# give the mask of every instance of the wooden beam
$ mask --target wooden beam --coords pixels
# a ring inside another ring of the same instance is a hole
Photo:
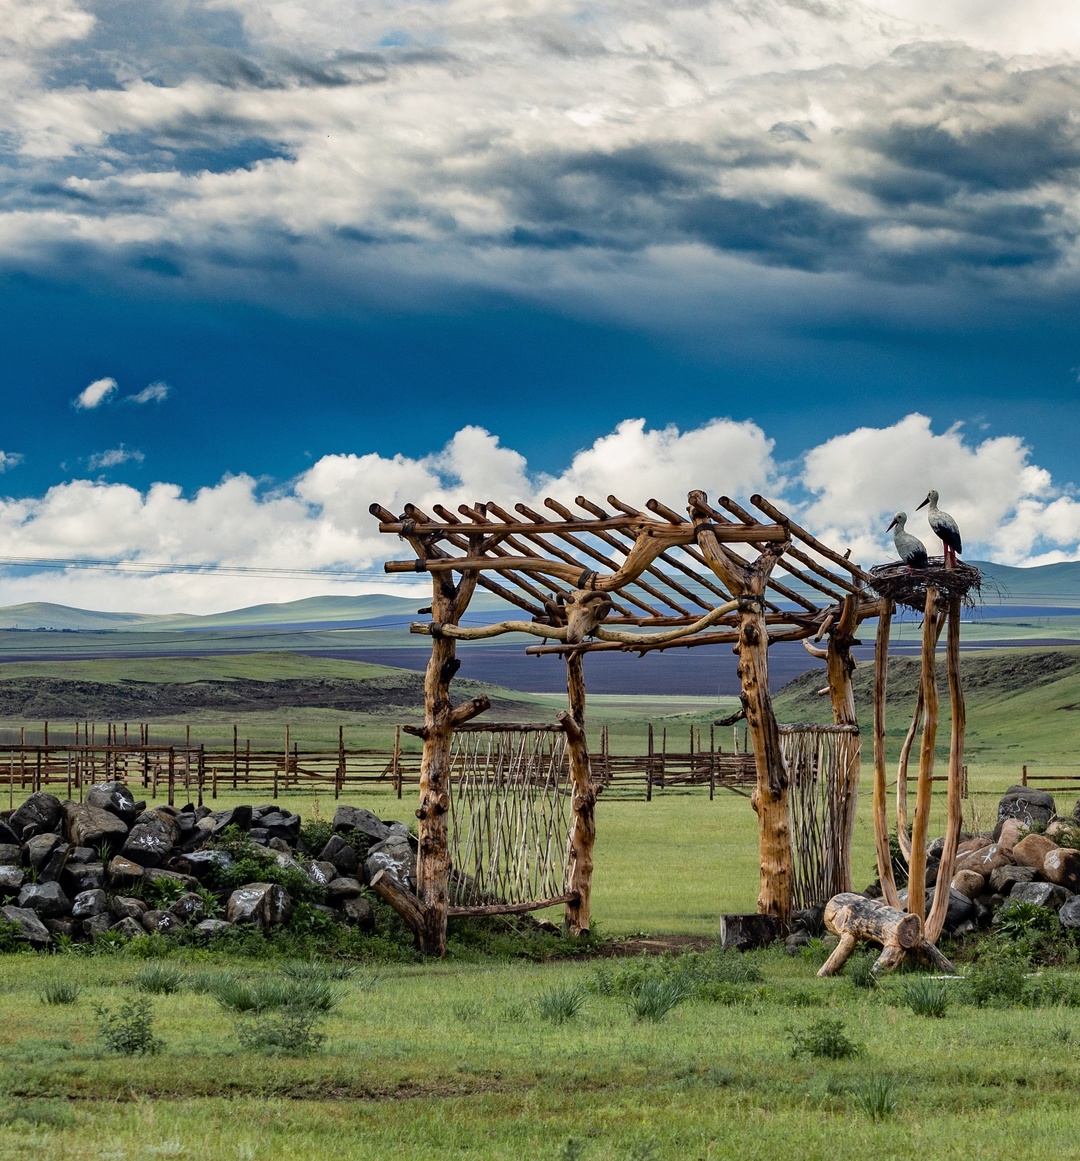
[[[758,493],[751,497],[751,503],[779,524],[786,526],[790,533],[808,545],[821,555],[850,572],[860,582],[870,584],[870,576],[866,571],[823,543],[775,507]]]
[[[886,705],[889,644],[894,603],[888,600],[879,617],[875,654],[875,671],[873,701],[873,753],[874,765],[873,806],[875,845],[879,880],[881,884],[883,897],[888,906],[899,909],[901,905],[894,874],[888,828],[886,756]]]
[[[491,904],[448,908],[449,918],[475,917],[520,914],[572,902],[574,898],[572,891],[560,895],[538,900],[512,904]]]

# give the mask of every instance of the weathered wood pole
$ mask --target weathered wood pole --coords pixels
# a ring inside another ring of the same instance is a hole
[[[892,908],[900,909],[900,901],[893,868],[888,825],[886,755],[885,741],[886,733],[886,703],[889,643],[894,605],[891,600],[883,599],[878,624],[875,653],[875,672],[873,702],[874,760],[873,808],[875,844],[879,879],[885,901]]]
[[[943,928],[948,906],[950,892],[947,888],[951,883],[962,822],[963,773],[964,741],[966,726],[966,712],[959,669],[961,600],[957,595],[949,598],[946,644],[947,675],[950,698],[951,726],[947,794],[947,823],[934,900],[925,928],[926,938],[935,943]]]
[[[834,724],[858,728],[851,676],[856,666],[850,648],[856,643],[853,635],[857,626],[859,599],[849,595],[843,601],[839,620],[829,635],[826,664]],[[851,851],[856,811],[861,759],[861,740],[856,732],[843,769],[844,792],[840,807],[839,827],[840,848],[836,853],[841,891],[850,891],[852,886]]]
[[[932,797],[932,785],[939,702],[936,681],[936,644],[940,630],[939,591],[936,586],[928,585],[926,591],[921,660],[921,687],[924,709],[915,815],[913,819],[909,865],[908,910],[923,920],[925,916],[925,882],[927,837]]]
[[[569,710],[557,715],[565,730],[571,778],[573,819],[568,852],[567,888],[575,897],[565,904],[564,920],[567,930],[575,937],[589,933],[593,855],[596,831],[595,820],[596,791],[593,783],[585,727],[585,688],[582,653],[576,652],[567,655],[566,662]]]

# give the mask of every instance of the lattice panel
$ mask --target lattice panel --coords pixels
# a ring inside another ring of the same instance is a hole
[[[572,815],[570,774],[564,735],[556,732],[516,728],[512,730],[458,732],[453,743],[449,842],[453,869],[450,882],[451,906],[469,906],[496,903],[523,903],[555,897],[566,892],[568,852]]]
[[[856,789],[849,786],[845,772],[859,743],[859,734],[852,728],[781,727],[781,748],[790,773],[789,808],[793,854],[793,906],[800,909],[824,902],[847,888],[843,878],[844,834],[855,803],[849,800]]]

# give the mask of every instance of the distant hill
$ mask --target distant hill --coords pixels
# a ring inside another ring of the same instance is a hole
[[[970,561],[982,571],[988,583],[984,585],[983,599],[990,608],[1000,599],[1000,603],[1011,604],[1080,607],[1080,562],[1066,562],[1034,567],[1016,567],[981,561]]]

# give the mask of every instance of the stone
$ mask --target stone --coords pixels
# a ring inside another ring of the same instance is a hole
[[[352,896],[344,900],[341,905],[343,913],[347,921],[364,931],[374,930],[375,922],[374,910],[370,901],[361,896]]]
[[[75,897],[71,906],[71,915],[73,919],[82,920],[104,914],[108,911],[108,901],[104,890],[97,889],[82,892]]]
[[[117,781],[92,785],[85,795],[84,804],[108,811],[120,819],[128,826],[132,825],[138,812],[135,800],[131,792],[123,782]]]
[[[813,938],[807,931],[801,930],[788,936],[785,940],[785,950],[788,955],[795,956],[799,955],[803,947],[809,946]]]
[[[1043,860],[1049,851],[1056,848],[1056,844],[1050,839],[1041,834],[1030,834],[1015,845],[1012,854],[1016,865],[1032,867],[1036,872],[1041,873]]]
[[[252,826],[248,833],[249,840],[254,843],[265,846],[270,838],[270,832],[266,829],[259,826]]]
[[[965,854],[962,859],[957,859],[956,870],[973,870],[987,878],[998,867],[1010,864],[1014,861],[1012,854],[1002,851],[998,844],[991,844]]]
[[[12,844],[0,843],[0,865],[11,866],[20,866],[22,861],[22,849],[21,844],[16,843]]]
[[[1016,865],[1014,866],[1004,866],[996,869],[991,873],[989,884],[992,891],[1004,896],[1012,890],[1013,884],[1020,882],[1029,882],[1034,879],[1036,872],[1034,868],[1025,866]]]
[[[984,877],[976,871],[967,869],[958,872],[953,876],[951,887],[969,899],[975,899],[984,892],[986,881]]]
[[[128,835],[120,852],[122,856],[145,867],[157,867],[168,858],[181,835],[179,823],[166,812],[166,808],[157,808],[144,813]]]
[[[339,904],[343,900],[361,895],[363,891],[363,885],[356,879],[347,877],[343,877],[332,880],[327,889],[327,901],[333,905]]]
[[[12,896],[18,894],[23,885],[24,879],[24,872],[21,866],[0,865],[0,896]]]
[[[82,924],[68,917],[44,918],[43,923],[52,935],[72,938],[81,933]]]
[[[194,927],[193,931],[198,936],[204,938],[208,938],[232,929],[233,924],[227,921],[218,919],[205,919]]]
[[[48,833],[34,836],[25,843],[23,849],[23,854],[26,861],[33,869],[40,870],[48,861],[57,847],[65,845],[61,837],[53,833]]]
[[[139,919],[146,932],[150,934],[179,935],[182,929],[182,923],[171,912],[153,909],[145,911]]]
[[[291,847],[295,847],[298,843],[301,821],[298,815],[280,811],[275,811],[263,816],[260,820],[260,827],[268,831],[268,839],[279,838]]]
[[[1058,912],[1059,919],[1063,926],[1072,929],[1080,929],[1080,895],[1076,895],[1071,899],[1065,902]]]
[[[936,885],[938,874],[940,867],[940,859],[928,859],[926,865],[924,879],[925,886],[928,888]]]
[[[107,880],[112,887],[120,887],[133,886],[143,880],[144,868],[140,865],[120,856],[115,856],[109,863],[107,869]]]
[[[0,846],[13,845],[17,847],[21,847],[21,839],[19,835],[9,824],[6,820],[0,818]]]
[[[148,909],[144,901],[131,897],[117,895],[112,898],[110,906],[111,913],[118,920],[129,918],[136,920]]]
[[[969,920],[974,920],[976,913],[976,906],[973,900],[957,890],[950,888],[949,902],[946,911],[943,929],[948,932],[952,932],[963,923]],[[929,915],[934,902],[935,890],[927,890],[925,897],[926,914]],[[902,907],[907,908],[909,894],[907,890],[899,892],[899,897]]]
[[[72,848],[66,843],[60,842],[53,850],[48,860],[38,871],[38,882],[60,881]]]
[[[100,888],[105,885],[105,865],[99,862],[74,864],[69,860],[59,880],[69,895],[73,896],[83,891]]]
[[[66,834],[69,842],[74,846],[90,847],[96,850],[106,845],[111,853],[120,849],[127,835],[127,825],[110,811],[84,803],[80,804],[70,803],[65,813]]]
[[[1044,829],[1056,813],[1055,801],[1052,795],[1047,792],[1029,786],[1013,785],[1006,790],[998,804],[998,823],[994,833],[995,840],[999,837],[1005,821],[1011,818],[1018,819],[1022,824],[1030,829]]]
[[[260,883],[250,883],[234,890],[229,898],[226,910],[226,920],[231,923],[247,923],[263,928],[270,926],[286,923],[292,914],[293,902],[287,891],[278,884]]]
[[[273,851],[289,855],[291,856],[292,848],[288,842],[281,838],[277,837],[270,837],[267,842],[267,847]]]
[[[346,805],[341,805],[336,808],[333,824],[333,831],[340,832],[356,830],[367,836],[375,843],[382,842],[391,836],[390,827],[370,811]]]
[[[316,860],[307,860],[300,864],[309,881],[318,886],[325,887],[339,875],[337,868],[332,863]]]
[[[1055,884],[1043,882],[1016,883],[1008,897],[1008,902],[1028,902],[1054,910],[1059,911],[1063,904],[1075,896],[1065,888]]]
[[[359,861],[356,851],[340,834],[334,833],[317,856],[320,861],[331,863],[343,876],[354,876],[359,866]]]
[[[719,941],[721,950],[737,950],[742,951],[769,946],[784,936],[786,927],[777,916],[762,914],[744,914],[730,913],[719,916]]]
[[[88,864],[98,861],[98,854],[94,849],[86,846],[73,846],[70,852],[68,860],[69,864]]]
[[[33,946],[46,946],[50,941],[50,933],[34,910],[16,906],[5,906],[0,909],[0,917],[17,927],[16,938],[29,943]]]
[[[204,849],[190,852],[185,854],[174,864],[182,871],[191,875],[200,881],[204,881],[212,877],[216,870],[224,871],[232,865],[233,861],[232,857],[225,851]]]
[[[216,835],[231,825],[243,831],[250,830],[252,823],[252,809],[250,805],[242,804],[229,810],[212,813],[209,817],[213,819],[212,833]]]
[[[186,890],[192,891],[198,888],[199,884],[197,880],[190,876],[158,868],[147,868],[143,875],[143,882],[151,884],[165,880],[180,885]]]
[[[993,841],[992,835],[988,833],[979,833],[962,840],[958,843],[957,852],[957,859],[963,855],[991,844]],[[944,839],[940,839],[943,850]]]
[[[33,883],[25,884],[18,895],[18,907],[33,910],[42,918],[56,918],[69,912],[71,902],[58,883],[52,882],[43,884]]]
[[[113,922],[112,917],[107,912],[94,915],[81,921],[82,934],[92,940],[109,930]]]
[[[1027,834],[1027,827],[1017,818],[1009,818],[1004,821],[997,841],[1000,848],[1007,853],[1011,853],[1016,844]]]
[[[1064,887],[1075,894],[1080,887],[1080,850],[1059,847],[1047,852],[1043,860],[1042,871],[1044,878],[1050,882]]]
[[[181,923],[190,924],[201,922],[205,918],[206,907],[205,902],[199,894],[192,892],[188,892],[181,896],[170,906],[169,910]]]
[[[369,882],[380,871],[385,870],[407,891],[415,893],[417,876],[416,863],[416,855],[411,844],[401,836],[393,836],[372,846],[365,862],[365,881]]]
[[[23,843],[35,835],[56,831],[62,819],[62,809],[60,800],[52,794],[39,791],[31,794],[9,817],[8,824]]]
[[[114,924],[109,930],[117,932],[127,938],[137,938],[145,936],[146,932],[142,926],[135,918],[129,917],[124,917]]]

